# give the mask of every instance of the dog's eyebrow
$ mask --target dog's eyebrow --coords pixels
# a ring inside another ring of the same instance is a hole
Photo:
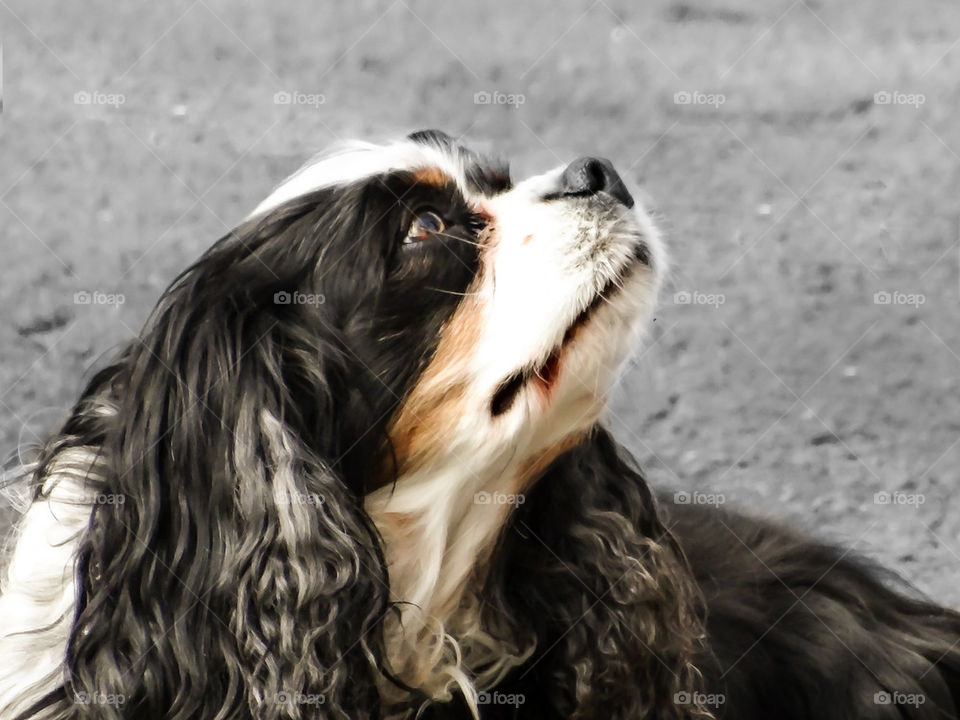
[[[455,183],[454,179],[446,172],[440,168],[431,166],[415,170],[412,176],[413,183],[433,186],[439,188],[443,188]]]
[[[407,138],[415,143],[434,146],[448,153],[461,163],[467,188],[470,192],[487,195],[495,195],[510,189],[512,185],[508,163],[498,158],[482,156],[457,143],[455,139],[448,134],[436,129],[426,129],[409,134]]]
[[[512,187],[509,166],[505,161],[485,158],[474,158],[465,166],[464,173],[465,179],[471,191],[487,195],[495,195],[508,190]]]

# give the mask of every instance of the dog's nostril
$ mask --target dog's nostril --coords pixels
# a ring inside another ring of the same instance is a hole
[[[605,170],[601,160],[590,158],[584,158],[568,167],[564,174],[564,178],[569,178],[573,186],[581,188],[587,192],[598,192],[605,187]]]
[[[585,196],[594,195],[600,192],[606,192],[629,208],[633,207],[634,201],[611,162],[603,158],[581,157],[569,164],[562,173],[560,180],[560,186],[556,196]]]

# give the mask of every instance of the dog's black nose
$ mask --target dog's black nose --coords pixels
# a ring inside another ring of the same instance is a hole
[[[611,162],[607,159],[588,157],[582,157],[573,161],[566,167],[561,176],[558,196],[590,196],[602,192],[606,192],[629,208],[633,207],[634,201]]]

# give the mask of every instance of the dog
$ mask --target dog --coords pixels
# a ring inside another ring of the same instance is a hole
[[[587,157],[515,184],[505,163],[472,152],[441,131],[420,131],[394,143],[351,143],[307,163],[170,284],[137,338],[89,381],[63,425],[9,482],[31,499],[8,544],[0,606],[0,719],[484,718],[588,719],[796,718],[960,718],[960,615],[919,598],[865,563],[778,524],[693,505],[665,507],[602,422],[607,396],[651,317],[668,262],[658,230],[608,160]]]

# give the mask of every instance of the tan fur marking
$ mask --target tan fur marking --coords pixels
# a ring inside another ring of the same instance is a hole
[[[455,181],[445,172],[439,168],[433,167],[428,167],[417,170],[413,174],[413,181],[418,184],[425,184],[440,188],[449,185]]]
[[[458,309],[445,327],[433,359],[391,423],[389,431],[397,461],[397,471],[400,476],[426,464],[433,452],[445,447],[443,437],[448,428],[453,427],[462,413],[468,390],[463,381],[471,358],[471,352],[478,344],[481,331],[482,308],[477,301],[468,298]]]

